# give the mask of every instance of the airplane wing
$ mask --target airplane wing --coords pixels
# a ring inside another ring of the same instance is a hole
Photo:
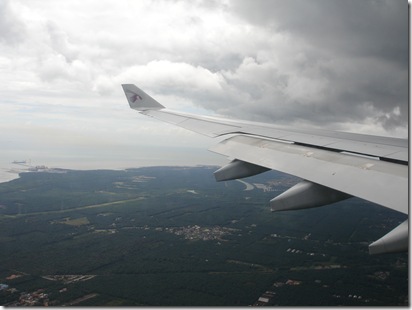
[[[234,159],[227,165],[214,172],[217,181],[231,180],[251,176],[269,170],[276,170],[300,177],[304,180],[270,201],[271,211],[295,210],[322,206],[355,196],[408,215],[408,140],[401,139],[331,131],[287,129],[261,123],[194,115],[169,110],[133,84],[123,84],[122,86],[131,108],[143,114],[184,128],[211,137],[228,137],[209,150]],[[372,254],[408,251],[408,219],[393,230],[369,246],[369,252]]]

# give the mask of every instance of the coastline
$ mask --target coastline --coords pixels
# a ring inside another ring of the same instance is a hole
[[[19,172],[5,171],[0,171],[0,184],[3,183],[5,183],[19,178]]]

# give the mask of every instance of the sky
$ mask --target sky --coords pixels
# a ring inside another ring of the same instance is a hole
[[[215,141],[177,127],[147,118],[130,109],[120,85],[124,83],[136,84],[168,108],[185,112],[221,116],[303,128],[318,128],[406,138],[408,134],[408,59],[408,5],[407,1],[359,0],[281,0],[130,1],[126,0],[0,0],[0,141],[2,148],[0,166],[13,160],[31,159],[33,164],[74,168],[121,168],[146,165],[223,164],[227,160],[206,150]]]

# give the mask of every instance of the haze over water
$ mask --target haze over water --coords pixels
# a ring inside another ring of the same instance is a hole
[[[210,152],[204,149],[192,148],[163,148],[149,147],[143,150],[128,152],[116,152],[110,151],[103,153],[91,151],[87,153],[83,152],[79,154],[64,152],[60,153],[43,151],[15,150],[3,150],[0,159],[0,183],[9,181],[18,177],[18,173],[27,170],[28,166],[45,166],[49,168],[57,168],[78,170],[117,169],[135,168],[149,166],[184,166],[207,165],[223,165],[228,161],[225,157]],[[23,161],[26,160],[28,165],[14,164],[13,161]]]

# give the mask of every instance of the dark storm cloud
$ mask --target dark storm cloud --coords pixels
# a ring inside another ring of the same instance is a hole
[[[309,88],[317,85],[298,83],[282,96],[276,96],[276,92],[266,94],[271,97],[256,101],[247,110],[255,114],[257,118],[291,120],[300,118],[319,124],[326,124],[336,122],[361,122],[367,118],[371,118],[385,128],[390,130],[394,128],[408,126],[408,6],[407,1],[356,1],[352,0],[342,1],[321,0],[305,1],[294,0],[288,1],[274,0],[246,1],[232,1],[232,7],[240,17],[258,27],[274,34],[280,33],[287,36],[296,43],[295,53],[302,53],[303,61],[294,62],[293,69],[283,74],[286,78],[286,85],[293,86],[293,76],[326,82],[317,92],[318,96],[294,96],[294,92],[302,91],[305,86]],[[272,80],[276,84],[280,76],[279,72],[272,71]],[[277,50],[271,51],[276,56]]]
[[[339,53],[346,53],[355,55],[374,56],[399,63],[403,67],[407,65],[408,57],[408,5],[406,1],[363,0],[314,0],[310,1],[304,0],[262,0],[254,1],[242,0],[233,2],[236,11],[244,18],[253,23],[272,28],[276,31],[280,31],[293,34],[313,45]]]

